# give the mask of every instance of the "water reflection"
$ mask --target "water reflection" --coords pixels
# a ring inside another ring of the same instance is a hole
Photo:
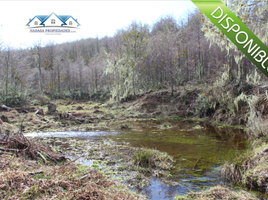
[[[248,143],[244,136],[245,135],[241,130],[227,129],[216,129],[199,123],[187,122],[179,122],[174,120],[162,121],[155,121],[149,120],[147,121],[139,121],[129,122],[122,124],[117,124],[113,132],[98,131],[84,132],[73,132],[75,131],[65,132],[35,133],[24,134],[29,137],[52,137],[61,138],[62,145],[68,145],[69,141],[63,140],[66,138],[72,138],[76,140],[83,139],[92,140],[111,139],[120,142],[129,142],[132,146],[153,148],[167,153],[173,157],[175,161],[175,168],[170,171],[171,175],[170,180],[174,182],[174,185],[166,184],[158,178],[151,179],[149,186],[141,188],[134,188],[139,192],[147,195],[149,199],[173,199],[176,194],[185,194],[193,190],[199,190],[204,187],[211,186],[218,184],[222,181],[218,173],[220,165],[226,160],[245,149]],[[90,166],[93,160],[88,161],[79,161]],[[123,125],[129,127],[129,129],[120,129]]]

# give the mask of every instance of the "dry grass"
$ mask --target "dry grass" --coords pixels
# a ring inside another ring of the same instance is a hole
[[[244,153],[239,155],[233,160],[226,162],[224,166],[221,171],[221,175],[225,180],[230,181],[235,183],[239,183],[243,178],[243,172],[252,168],[257,165],[256,160],[251,158],[253,157],[253,153],[254,154],[252,150],[249,150]]]
[[[22,133],[10,135],[8,132],[0,138],[0,195],[1,199],[15,200],[20,199],[75,199],[127,199],[144,199],[146,198],[131,191],[125,186],[109,179],[99,172],[94,170],[87,166],[75,164],[72,162],[65,162],[66,158],[62,155],[57,153],[46,144],[28,140]]]
[[[110,199],[145,199],[144,197],[133,192],[123,185],[108,179],[100,173],[85,166],[71,163],[67,165],[47,166],[40,165],[37,161],[32,161],[21,158],[5,153],[0,156],[0,167],[1,171],[0,176],[0,193],[1,199],[6,199],[10,200],[19,199]],[[40,172],[41,169],[41,173],[34,173],[36,172]]]
[[[189,199],[196,200],[255,200],[259,199],[255,197],[249,193],[243,190],[239,191],[229,190],[231,189],[221,186],[216,186],[201,192],[191,192],[184,197],[179,197],[174,199],[186,199],[191,200]]]
[[[268,146],[267,144],[263,144],[263,145],[252,150],[250,150],[243,154],[237,157],[233,161],[225,163],[224,167],[222,168],[221,173],[222,177],[229,181],[231,181],[237,183],[242,183],[244,184],[251,189],[256,189],[263,192],[268,192],[268,168],[267,164],[268,160]]]

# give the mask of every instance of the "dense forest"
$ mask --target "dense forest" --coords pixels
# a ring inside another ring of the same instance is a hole
[[[171,16],[164,16],[160,18],[152,25],[134,21],[130,23],[128,27],[117,30],[113,37],[93,38],[83,39],[78,41],[61,44],[53,44],[53,42],[43,44],[41,40],[27,49],[13,49],[7,46],[1,46],[0,75],[0,95],[2,101],[8,104],[22,102],[25,98],[45,94],[54,98],[70,97],[80,99],[85,99],[97,96],[104,98],[111,96],[116,102],[129,98],[134,98],[138,94],[151,90],[162,88],[170,88],[172,96],[174,87],[190,83],[194,84],[205,83],[211,84],[220,79],[227,81],[239,80],[248,81],[266,80],[266,78],[217,28],[213,26],[204,15],[196,10],[182,19],[177,20]],[[229,7],[265,43],[267,43],[267,36],[265,24],[268,18],[265,3],[255,2],[246,6],[237,1],[233,1]]]

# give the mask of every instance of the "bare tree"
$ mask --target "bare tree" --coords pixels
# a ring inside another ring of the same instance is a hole
[[[33,66],[37,68],[38,72],[38,75],[39,79],[38,77],[39,87],[39,93],[42,93],[43,91],[43,87],[42,70],[42,51],[41,40],[40,40],[34,44],[31,48],[32,57],[31,60]]]
[[[11,48],[9,47],[7,47],[3,53],[2,55],[3,57],[5,69],[5,93],[6,97],[8,95],[8,91],[9,77],[9,73],[11,62]]]

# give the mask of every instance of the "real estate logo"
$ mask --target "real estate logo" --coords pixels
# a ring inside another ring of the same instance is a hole
[[[26,25],[30,28],[30,32],[32,32],[37,33],[37,32],[49,34],[58,34],[56,35],[63,33],[73,33],[77,31],[72,30],[70,29],[78,28],[76,27],[81,26],[77,19],[74,18],[70,15],[58,15],[53,12],[49,15],[38,15],[34,16],[31,20],[30,18],[29,21]]]

